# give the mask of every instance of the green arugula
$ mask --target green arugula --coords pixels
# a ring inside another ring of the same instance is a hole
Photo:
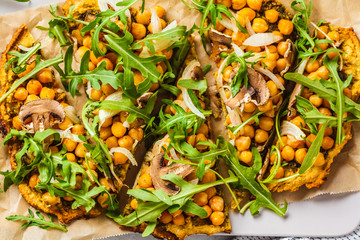
[[[32,56],[40,49],[41,45],[40,43],[36,43],[35,45],[23,53],[22,53],[15,51],[9,51],[8,54],[11,55],[16,56],[12,58],[6,63],[5,67],[6,71],[8,69],[8,65],[11,65],[12,70],[15,74],[19,74],[25,71],[27,66],[26,61]],[[39,61],[39,59],[36,60]]]
[[[205,78],[201,80],[187,79],[180,79],[177,84],[181,87],[187,88],[188,89],[197,90],[199,91],[199,95],[201,95],[206,92],[206,91],[208,87],[206,78],[204,77]]]
[[[52,228],[67,232],[66,226],[65,224],[61,224],[59,225],[54,223],[51,215],[47,213],[49,220],[45,219],[44,215],[41,214],[39,210],[35,211],[38,218],[35,217],[33,212],[29,209],[28,210],[30,216],[14,215],[13,215],[6,217],[7,220],[12,221],[26,221],[21,227],[21,229],[25,228],[29,226],[37,226],[43,229],[47,229]]]
[[[227,128],[231,130],[231,132],[235,135],[246,125],[253,120],[256,122],[259,122],[259,116],[263,114],[264,113],[266,112],[257,111],[259,112],[257,112],[249,118],[240,124],[241,125],[231,127],[227,126]]]
[[[51,66],[56,65],[62,62],[63,60],[61,55],[55,58],[43,61],[39,61],[34,68],[34,69],[27,74],[21,78],[17,80],[13,83],[11,87],[6,93],[2,95],[0,99],[0,103],[2,102],[14,91],[22,84],[27,80],[29,79],[39,72],[43,69],[48,67]]]
[[[181,191],[177,194],[172,196],[168,196],[160,190],[153,191],[153,192],[143,189],[133,189],[128,191],[128,194],[138,198],[138,206],[135,211],[126,216],[122,216],[113,212],[108,212],[107,216],[113,219],[113,220],[121,225],[128,226],[137,226],[144,222],[148,223],[143,235],[143,237],[150,235],[153,231],[156,225],[156,220],[160,217],[161,213],[167,209],[171,213],[172,213],[180,209],[188,213],[192,213],[198,216],[206,217],[207,213],[200,207],[192,201],[191,197],[195,194],[203,191],[211,187],[223,184],[222,180],[220,180],[210,183],[199,185],[194,185],[187,182],[180,177],[172,173],[161,177],[164,180],[170,181],[180,187]],[[226,182],[227,183],[233,183],[237,181],[236,177],[232,176],[223,180]]]
[[[227,150],[227,153],[222,156],[228,166],[235,174],[238,178],[238,183],[237,187],[249,190],[252,195],[257,198],[252,202],[250,207],[250,211],[253,215],[258,213],[260,208],[263,207],[269,208],[281,216],[285,215],[287,208],[287,203],[285,202],[283,207],[278,206],[271,197],[271,193],[266,189],[265,191],[260,184],[256,181],[256,177],[262,166],[262,160],[260,154],[256,148],[252,148],[253,160],[254,163],[252,167],[248,167],[241,165],[238,159],[235,147],[230,143],[228,143],[222,136],[218,136],[218,144],[219,148],[223,148]]]
[[[118,89],[121,85],[121,83],[124,79],[123,73],[115,73],[114,71],[106,70],[106,62],[102,62],[98,67],[91,71],[88,70],[90,51],[87,51],[83,56],[81,60],[79,72],[75,72],[72,68],[73,56],[73,46],[70,46],[67,50],[64,57],[64,72],[59,70],[63,84],[73,97],[78,93],[77,86],[82,83],[84,79],[88,80],[94,89],[99,90],[101,86],[100,83],[105,84],[110,84],[114,89]]]

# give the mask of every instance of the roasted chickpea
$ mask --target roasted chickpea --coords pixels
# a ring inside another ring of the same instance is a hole
[[[209,205],[213,211],[223,211],[224,207],[224,199],[222,197],[218,196],[215,196],[211,198],[209,202]]]
[[[265,17],[270,23],[274,23],[277,22],[279,14],[279,12],[274,9],[270,9],[270,10],[265,11]]]
[[[103,84],[101,87],[102,92],[106,95],[109,95],[115,92],[115,89],[109,84]]]
[[[132,23],[131,28],[131,34],[133,35],[134,39],[138,40],[144,38],[146,34],[146,28],[143,24],[137,23]]]
[[[250,103],[245,103],[244,106],[244,112],[249,113],[251,113],[255,111],[256,109],[256,105],[252,102],[248,102]]]
[[[166,209],[165,211],[161,213],[160,220],[160,222],[166,224],[170,223],[173,219],[173,217]]]
[[[280,166],[274,177],[274,179],[279,179],[284,177],[284,168]],[[273,171],[274,167],[273,168],[272,166],[271,171]]]
[[[317,33],[316,37],[320,39],[324,39],[327,37],[321,32],[325,32],[323,33],[327,34],[329,30],[328,27],[323,25],[324,26],[320,26],[319,29],[322,31],[318,31],[317,29]]]
[[[112,136],[112,132],[110,127],[101,127],[99,132],[100,134],[100,138],[102,139],[106,139],[111,136]]]
[[[97,101],[99,101],[103,95],[103,94],[101,89],[97,90],[93,88],[91,90],[91,96],[90,96],[92,100]]]
[[[216,3],[219,4],[225,5],[226,7],[230,8],[232,3],[231,0],[217,0]]]
[[[315,94],[311,96],[310,95],[309,101],[316,107],[320,107],[322,105],[323,101],[324,100],[317,95]]]
[[[252,21],[255,18],[256,14],[254,10],[250,8],[246,8],[248,7],[244,8],[237,12],[237,19],[240,23],[239,18],[240,18],[244,20]]]
[[[293,135],[289,134],[288,133],[287,144],[288,145],[293,148],[298,148],[305,143],[304,140],[300,140],[296,139]]]
[[[42,196],[43,201],[50,205],[52,205],[52,206],[57,204],[60,203],[60,197],[52,196],[51,195],[49,192],[45,192]]]
[[[164,8],[162,6],[156,5],[158,6],[154,6],[154,8],[159,18],[160,18],[164,17],[166,12]]]
[[[253,21],[252,27],[254,31],[254,32],[259,33],[263,33],[267,31],[268,29],[268,25],[266,21],[264,19],[260,18],[255,18]]]
[[[125,135],[127,129],[125,128],[121,122],[114,122],[112,126],[111,127],[111,131],[113,135],[119,138],[120,137],[124,136],[124,133]]]
[[[105,62],[105,66],[106,70],[113,70],[114,68],[114,66],[112,62],[107,58],[102,58],[97,65],[98,68],[102,63],[103,62]]]
[[[210,219],[213,225],[218,226],[222,224],[223,224],[223,223],[225,219],[225,214],[222,212],[220,212],[216,211],[211,214]]]
[[[215,187],[211,187],[205,190],[206,194],[207,192],[208,199],[210,199],[217,194],[217,191]]]
[[[288,48],[288,42],[284,41],[281,41],[277,46],[278,53],[283,56],[284,56]]]
[[[128,134],[129,134],[130,137],[132,137],[132,139],[139,141],[141,141],[144,135],[143,130],[142,128],[134,128],[130,129]]]
[[[88,151],[84,145],[83,143],[80,143],[76,146],[75,151],[75,155],[78,157],[83,158],[85,157],[85,153]]]
[[[328,150],[332,148],[334,145],[334,139],[330,138],[332,137],[326,136],[323,138],[322,147],[324,150]]]
[[[100,205],[102,208],[106,208],[108,207],[108,203],[104,203],[109,200],[109,195],[105,193],[100,194],[97,198],[97,201]]]
[[[23,125],[19,118],[19,116],[15,116],[12,120],[12,124],[15,129],[20,130],[21,130]]]
[[[112,137],[107,138],[105,142],[109,149],[114,148],[119,146],[118,143],[118,139],[114,136],[110,136]]]
[[[93,51],[90,51],[90,59],[93,64],[96,65],[105,57],[102,56],[96,57]]]
[[[257,129],[255,133],[255,141],[258,143],[264,143],[268,138],[269,137],[267,132],[261,129]]]
[[[272,109],[273,105],[271,98],[270,100],[269,98],[268,102],[261,106],[258,106],[258,110],[264,112],[270,111]]]
[[[30,80],[27,84],[26,89],[30,95],[39,95],[41,91],[42,87],[41,83],[37,80],[31,79],[33,80]]]
[[[328,80],[326,79],[329,79],[329,70],[325,67],[327,66],[321,66],[316,72],[320,78]]]
[[[34,61],[30,64],[26,65],[26,70],[23,72],[19,74],[18,75],[19,78],[21,78],[27,74],[34,69],[35,65],[36,65],[36,61]]]
[[[228,82],[232,82],[231,81],[230,77],[233,70],[232,66],[227,66],[224,71],[223,76],[224,81]]]
[[[332,116],[331,110],[328,108],[322,107],[318,109],[320,113],[330,116]]]
[[[272,128],[274,124],[274,120],[273,119],[269,117],[264,116],[259,118],[259,124],[260,128],[266,131],[270,131]]]
[[[52,82],[53,78],[51,70],[49,68],[45,68],[41,70],[37,73],[37,79],[42,83],[48,83]]]
[[[82,135],[86,132],[85,131],[83,126],[79,124],[75,124],[71,130],[73,134],[78,135]]]
[[[28,95],[28,97],[26,99],[25,103],[27,103],[31,101],[40,99],[38,96],[34,95]]]
[[[150,23],[151,17],[151,12],[147,10],[144,10],[144,12],[138,11],[135,17],[136,22],[144,25],[148,25]]]
[[[194,199],[194,203],[195,203],[200,206],[203,206],[207,204],[208,202],[208,197],[207,193],[203,192],[201,192],[196,194],[195,194],[193,198]]]
[[[203,184],[207,183],[210,183],[216,181],[216,177],[215,173],[209,170],[207,170],[204,175],[202,180],[199,182]]]
[[[306,141],[306,146],[309,148],[314,140],[315,140],[316,136],[313,134],[309,134],[311,135],[307,136]]]
[[[40,181],[39,176],[38,174],[35,174],[31,176],[29,180],[29,185],[31,188],[35,188],[36,186]]]
[[[260,11],[262,4],[262,0],[247,0],[247,5],[252,9],[256,11]]]
[[[207,212],[207,216],[203,218],[204,217],[199,217],[202,219],[204,219],[209,218],[213,211],[212,210],[210,207],[211,206],[206,205],[202,207],[204,208],[203,209]]]
[[[267,85],[269,89],[270,93],[271,98],[272,97],[278,94],[279,92],[277,87],[275,83],[271,80],[269,80],[268,82],[267,80]]]
[[[278,24],[278,28],[280,32],[284,35],[290,35],[292,33],[293,29],[293,25],[292,21],[284,19],[281,19]]]
[[[314,163],[314,166],[319,167],[324,165],[325,163],[325,161],[324,154],[320,152],[317,157]]]
[[[77,162],[76,156],[72,153],[67,153],[66,156],[67,160],[71,162]]]
[[[335,57],[340,55],[340,53],[335,51],[333,52],[331,52],[326,55],[331,59],[334,59]],[[330,48],[333,49],[335,48]]]
[[[91,48],[92,40],[90,35],[86,35],[83,40],[83,46],[87,47],[89,50]]]
[[[28,91],[23,87],[18,87],[20,88],[16,88],[18,89],[16,90],[14,95],[15,99],[22,101],[26,100],[26,99],[28,96]]]
[[[204,134],[200,133],[198,134],[197,134],[195,139],[196,143],[197,143],[201,141],[207,141],[207,139]],[[196,148],[200,151],[207,149],[208,147],[207,145],[197,144],[196,144]]]
[[[255,135],[255,131],[253,126],[249,125],[245,125],[243,128],[243,133],[242,135],[247,137],[254,138]]]
[[[250,137],[245,136],[241,136],[235,140],[235,145],[238,151],[243,151],[249,149],[251,144],[251,140]]]
[[[55,91],[53,89],[45,87],[43,87],[40,93],[40,98],[43,99],[49,99],[53,100],[55,97]]]
[[[306,66],[306,70],[309,74],[310,73],[317,71],[319,69],[320,65],[317,59],[313,60],[314,59],[310,59]]]
[[[307,148],[299,148],[301,149],[297,149],[295,153],[295,160],[300,164],[302,164],[303,160],[304,160],[307,153]]]
[[[63,122],[58,124],[58,125],[61,130],[65,130],[68,129],[68,128],[73,126],[73,121],[72,123],[71,119],[66,116]]]
[[[231,7],[235,10],[239,10],[246,6],[246,0],[232,0],[232,4]]]
[[[79,47],[75,53],[75,56],[76,60],[80,62],[84,54],[88,51],[90,51],[91,43],[90,41],[90,47],[83,46]],[[89,35],[90,40],[91,42],[91,38]],[[86,39],[85,37],[84,41]]]
[[[185,219],[183,214],[181,214],[173,218],[173,223],[176,225],[180,226],[185,225]]]
[[[287,63],[285,59],[286,58],[279,58],[276,62],[276,67],[279,72],[281,72],[286,68],[287,64]]]
[[[252,152],[248,150],[244,150],[246,151],[241,151],[239,155],[239,159],[243,162],[249,165],[250,165],[250,164],[252,161]]]
[[[340,37],[339,33],[335,31],[332,31],[327,34],[329,38],[335,42],[339,42],[340,41]]]
[[[65,138],[63,141],[63,143],[66,147],[67,151],[70,152],[74,151],[77,145],[77,142],[72,140],[68,138]]]
[[[124,136],[118,140],[118,142],[119,146],[127,149],[130,151],[131,151],[134,143],[134,141],[130,136],[126,135]]]
[[[122,153],[120,152],[115,152],[114,155],[114,164],[116,165],[120,165],[126,163],[126,162],[128,159],[128,157]]]
[[[291,161],[294,159],[295,153],[293,148],[289,146],[285,146],[281,152],[281,156],[284,160]]]

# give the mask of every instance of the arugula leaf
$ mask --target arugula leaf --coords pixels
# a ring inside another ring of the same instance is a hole
[[[206,216],[204,209],[195,207],[190,199],[195,194],[205,190],[210,187],[219,185],[224,182],[220,180],[210,183],[198,185],[194,185],[187,182],[177,175],[172,173],[162,176],[162,179],[172,182],[181,188],[181,190],[178,194],[168,197],[172,204],[171,205],[164,201],[158,201],[159,199],[154,192],[148,191],[144,192],[144,190],[138,189],[129,190],[128,193],[133,196],[136,195],[138,202],[138,206],[135,211],[126,216],[122,216],[114,212],[108,212],[107,216],[121,225],[128,226],[137,226],[145,222],[149,223],[143,234],[143,237],[148,236],[154,229],[154,219],[158,219],[163,211],[167,210],[168,208],[170,213],[182,208],[183,212],[189,212],[201,216]],[[237,181],[236,177],[232,176],[223,180],[227,183],[232,183]],[[150,201],[144,199],[156,199],[156,201]],[[152,193],[153,197],[147,195]],[[143,193],[147,193],[144,196]]]
[[[218,144],[219,148],[227,149],[227,154],[221,155],[225,162],[228,166],[235,174],[238,178],[238,183],[240,187],[249,190],[251,194],[255,196],[256,198],[250,207],[250,210],[253,215],[258,213],[258,212],[261,207],[265,207],[271,209],[279,215],[284,217],[287,207],[286,201],[283,207],[278,206],[271,197],[271,193],[267,190],[264,190],[256,180],[256,177],[262,165],[262,160],[260,154],[256,148],[252,148],[253,158],[254,163],[252,167],[246,167],[240,164],[237,155],[235,147],[231,144],[225,141],[225,140],[222,136],[218,136]]]
[[[32,56],[40,49],[41,45],[40,43],[36,43],[35,45],[23,53],[22,53],[15,51],[11,51],[7,53],[10,55],[16,56],[12,58],[6,63],[5,68],[7,70],[8,65],[11,65],[12,71],[17,74],[19,74],[25,71],[26,69],[26,61]],[[39,61],[38,57],[37,60],[38,61]]]
[[[198,90],[200,95],[201,95],[206,92],[207,88],[208,87],[206,78],[205,78],[201,80],[187,79],[180,79],[177,84],[181,87],[188,88],[186,89]]]
[[[35,211],[38,218],[35,217],[33,212],[29,209],[28,210],[30,216],[14,215],[13,215],[6,217],[7,220],[12,221],[26,221],[21,227],[21,229],[25,228],[29,226],[37,226],[43,229],[47,229],[52,228],[67,232],[66,226],[67,225],[63,224],[58,225],[54,223],[52,218],[50,214],[47,214],[49,220],[44,219],[46,218],[41,214],[39,210]]]
[[[55,58],[43,61],[40,61],[34,68],[34,69],[27,74],[21,78],[17,80],[13,83],[11,87],[6,93],[2,95],[0,99],[0,103],[2,102],[14,91],[23,83],[27,80],[29,79],[43,69],[48,67],[51,66],[56,65],[62,62],[63,60],[61,55]]]
[[[124,79],[123,73],[115,73],[114,71],[106,70],[106,63],[102,62],[98,67],[91,71],[88,70],[90,51],[87,51],[83,56],[81,60],[79,72],[75,72],[72,68],[73,57],[73,46],[70,46],[67,50],[65,54],[64,61],[64,71],[61,75],[61,79],[64,84],[68,89],[73,97],[78,93],[77,88],[78,84],[82,83],[84,79],[88,80],[94,89],[99,90],[101,86],[99,82],[103,84],[110,84],[114,89],[118,89],[121,85],[121,83]]]
[[[156,68],[156,63],[160,62],[165,60],[165,56],[153,56],[145,58],[142,58],[134,54],[129,47],[129,45],[133,40],[132,35],[126,32],[123,38],[105,35],[105,39],[109,42],[107,46],[117,53],[122,57],[124,64],[123,63],[124,73],[124,79],[121,85],[124,94],[131,98],[136,99],[146,92],[150,89],[152,83],[158,83],[161,74]],[[145,78],[136,88],[134,84],[133,75],[132,69],[136,69],[140,71]]]
[[[258,122],[258,117],[262,114],[266,112],[257,111],[259,112],[257,112],[245,121],[240,124],[241,125],[231,127],[227,126],[227,129],[228,127],[235,136],[246,124],[247,124],[251,121],[254,120]]]

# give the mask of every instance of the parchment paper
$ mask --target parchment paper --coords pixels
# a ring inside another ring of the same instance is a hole
[[[17,214],[26,215],[29,205],[24,201],[16,187],[13,186],[5,193],[0,194],[0,235],[2,239],[72,239],[76,240],[107,237],[127,233],[126,231],[120,230],[117,224],[103,215],[96,218],[87,220],[83,219],[74,221],[67,226],[69,232],[65,233],[57,230],[44,230],[37,227],[29,227],[20,231],[21,222],[13,222],[5,220],[6,216]],[[276,197],[281,200],[285,198],[289,201],[298,201],[316,196],[317,195],[328,193],[332,194],[360,190],[360,134],[356,132],[360,129],[360,124],[354,122],[353,127],[353,138],[346,146],[342,153],[335,159],[328,179],[320,189],[308,190],[304,191],[304,189],[294,193],[282,194]],[[52,17],[48,12],[48,6],[45,6],[37,8],[2,16],[0,16],[0,51],[2,52],[11,38],[13,33],[18,29],[21,24],[26,24],[30,29],[36,40],[41,41],[47,45],[46,56],[53,57],[59,54],[60,48],[46,37],[46,35],[33,28],[38,25],[46,23],[46,18]],[[359,36],[360,33],[360,17],[357,16],[360,11],[360,5],[357,0],[329,0],[325,1],[313,0],[313,11],[314,21],[325,19],[334,25],[346,27],[352,26]],[[178,24],[190,27],[195,23],[199,24],[201,16],[197,11],[188,9],[178,0],[165,0],[151,1],[147,0],[147,6],[162,5],[167,11],[166,20],[177,20]],[[196,37],[196,44],[198,57],[202,65],[211,64],[215,67],[206,75],[209,82],[209,86],[214,85],[214,80],[213,73],[216,69],[215,65],[210,61],[203,49],[198,37]],[[10,170],[10,166],[6,147],[0,147],[0,171]],[[216,136],[218,134],[226,135],[221,120],[212,125]],[[281,0],[289,8],[291,1]],[[82,101],[81,99],[69,100],[76,104]],[[0,184],[4,178],[0,175]]]

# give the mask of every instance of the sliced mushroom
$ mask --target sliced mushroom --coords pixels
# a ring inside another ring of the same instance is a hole
[[[216,62],[219,62],[220,60],[220,53],[223,52],[229,52],[231,51],[231,47],[232,39],[230,36],[224,34],[213,29],[210,29],[209,32],[209,38],[211,39],[212,43],[212,48],[211,52],[210,59]]]
[[[205,78],[204,77],[201,67],[197,66],[196,66],[191,70],[190,75],[191,79],[197,80],[201,80]]]
[[[138,107],[139,108],[144,108],[147,102],[153,94],[152,92],[146,92],[137,99]]]
[[[248,88],[242,88],[240,92],[234,97],[228,100],[225,104],[231,108],[239,107],[242,103],[252,102],[258,106],[262,106],[262,105],[266,104],[270,97],[270,92],[265,80],[263,76],[252,68],[248,67],[248,71],[247,75],[249,84]],[[258,99],[254,100],[250,97],[255,94],[257,98]],[[233,71],[238,71],[238,67],[235,67]],[[234,77],[236,73],[230,76]]]
[[[289,113],[288,112],[288,117],[291,118],[295,117],[297,112],[294,106],[296,102],[296,96],[297,96],[301,93],[302,85],[297,83],[295,86],[293,91],[290,97],[288,105]]]
[[[51,115],[59,120],[59,122],[63,122],[65,118],[65,112],[63,108],[60,103],[54,100],[46,99],[41,99],[37,100],[31,101],[24,105],[20,108],[19,117],[20,121],[24,124],[24,121],[30,117],[32,118],[33,127],[35,133],[40,130],[41,131],[45,130],[51,127],[50,119],[50,115]]]
[[[295,46],[291,40],[289,39],[286,40],[286,41],[288,45],[287,48],[287,49],[284,54],[284,57],[286,62],[286,66],[284,70],[280,72],[280,75],[283,76],[289,69],[293,63],[295,59],[295,50],[296,52]]]
[[[190,165],[178,163],[175,163],[170,166],[164,166],[164,153],[156,154],[152,161],[150,169],[150,174],[155,190],[159,189],[163,190],[166,194],[170,195],[174,195],[176,194],[181,190],[180,187],[168,181],[161,179],[162,176],[171,173],[173,173],[183,178],[187,176],[193,171],[193,167]]]

